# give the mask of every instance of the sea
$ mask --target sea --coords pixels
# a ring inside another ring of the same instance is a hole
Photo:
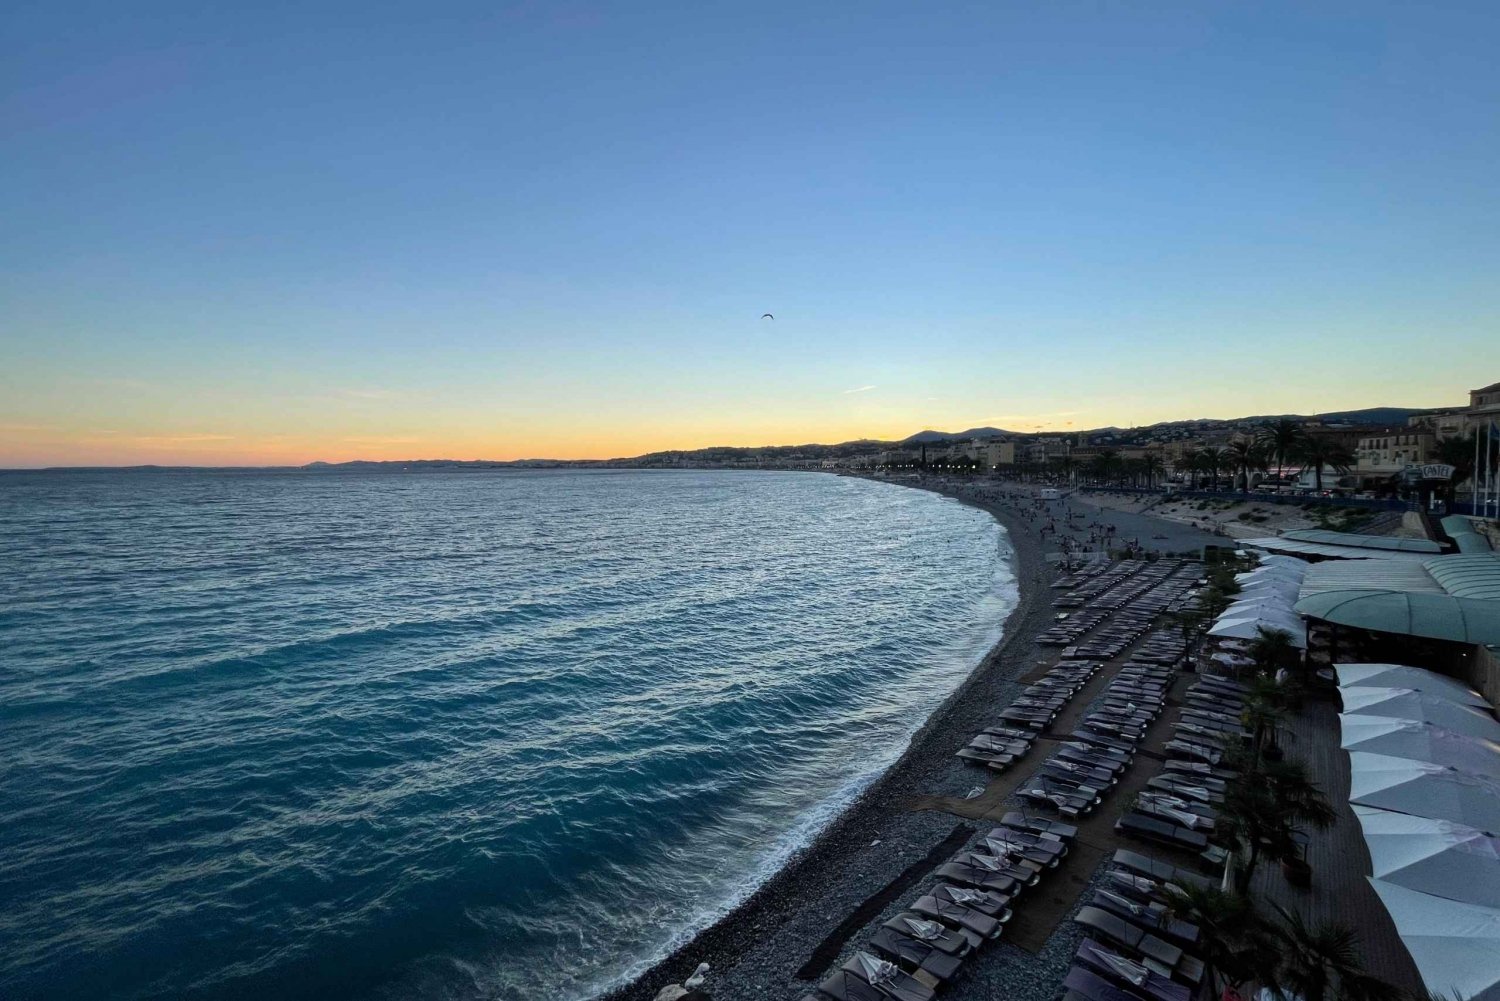
[[[9,999],[586,999],[633,976],[745,898],[900,754],[911,735],[996,642],[1017,594],[1006,533],[989,515],[926,491],[823,473],[737,471],[376,470],[0,472],[0,996]]]

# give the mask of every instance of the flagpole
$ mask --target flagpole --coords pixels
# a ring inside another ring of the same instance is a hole
[[[1479,432],[1477,427],[1474,432],[1475,443],[1473,464],[1471,474],[1471,515],[1477,515],[1479,511],[1480,485],[1480,457]]]

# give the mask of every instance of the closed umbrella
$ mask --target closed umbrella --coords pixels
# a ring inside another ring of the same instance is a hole
[[[1410,689],[1359,687],[1339,689],[1345,713],[1406,719],[1430,723],[1467,736],[1500,741],[1500,724],[1488,713],[1449,700]]]
[[[1454,900],[1485,905],[1500,903],[1500,840],[1490,834],[1462,824],[1354,805],[1352,809],[1361,826],[1372,861],[1373,876],[1411,889]]]
[[[1434,996],[1461,998],[1470,1001],[1500,1001],[1500,909],[1452,900],[1403,887],[1381,879],[1370,878],[1370,882],[1389,913],[1429,992]]]
[[[1349,799],[1351,803],[1441,820],[1446,820],[1487,831],[1500,831],[1500,783],[1450,768],[1409,759],[1361,752],[1350,752],[1351,782]]]
[[[1340,687],[1377,687],[1406,688],[1484,709],[1490,708],[1487,700],[1463,682],[1422,668],[1388,664],[1335,664]]]
[[[1466,736],[1429,723],[1395,718],[1354,714],[1340,714],[1341,746],[1345,750],[1367,752],[1428,762],[1481,776],[1500,777],[1500,741]]]

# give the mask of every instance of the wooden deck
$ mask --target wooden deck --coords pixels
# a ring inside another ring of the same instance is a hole
[[[1310,702],[1301,714],[1289,720],[1290,740],[1283,741],[1288,757],[1304,761],[1312,778],[1338,813],[1338,821],[1328,830],[1311,832],[1307,858],[1312,868],[1312,886],[1300,889],[1287,883],[1276,863],[1260,865],[1251,887],[1257,900],[1271,900],[1302,915],[1308,922],[1340,922],[1359,934],[1366,970],[1396,986],[1424,997],[1428,993],[1384,906],[1366,879],[1373,871],[1360,826],[1348,804],[1350,776],[1347,754],[1340,749],[1337,711],[1329,701]]]

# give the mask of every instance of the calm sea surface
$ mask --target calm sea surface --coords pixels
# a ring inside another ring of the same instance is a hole
[[[925,492],[818,474],[600,471],[434,473],[255,472],[0,474],[0,998],[582,998],[633,972],[743,897],[881,769],[994,640],[1015,596],[1004,533],[988,516]]]

